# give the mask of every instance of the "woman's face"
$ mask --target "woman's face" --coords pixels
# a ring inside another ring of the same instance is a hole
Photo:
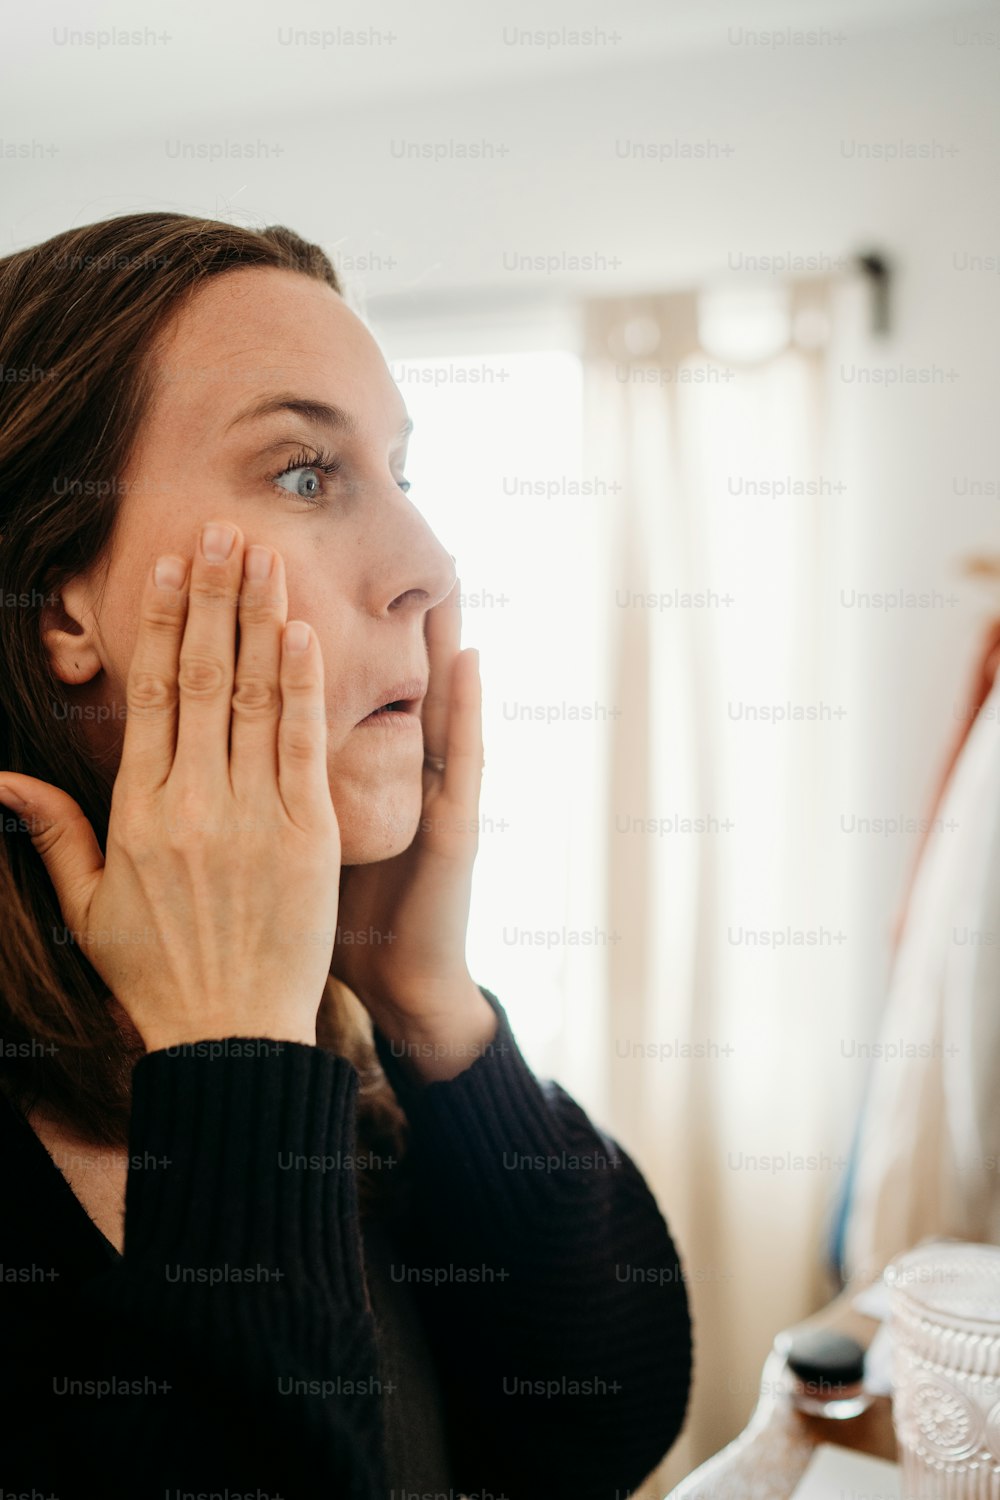
[[[404,492],[407,411],[379,349],[362,322],[330,287],[303,274],[267,268],[238,269],[206,283],[172,322],[156,349],[156,389],[130,463],[106,575],[76,579],[63,592],[63,605],[78,632],[53,651],[59,676],[76,684],[85,701],[115,706],[93,741],[102,758],[118,769],[127,677],[137,633],[137,610],[146,575],[156,557],[169,551],[190,557],[203,522],[229,518],[241,528],[246,544],[267,543],[284,556],[289,618],[307,619],[319,637],[325,669],[329,782],[341,830],[344,864],[367,863],[397,854],[411,843],[422,810],[422,736],[359,724],[387,687],[407,678],[427,679],[426,613],[448,596],[456,579],[453,561]],[[277,404],[294,400],[336,408],[344,417],[337,424]],[[329,476],[315,466],[335,460],[339,471]]]

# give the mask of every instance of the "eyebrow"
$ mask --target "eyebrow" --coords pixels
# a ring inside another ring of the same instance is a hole
[[[292,395],[277,395],[261,399],[238,414],[228,425],[227,431],[241,422],[258,419],[279,412],[291,412],[316,425],[323,426],[352,438],[357,432],[357,422],[352,414],[343,409],[324,402]],[[399,429],[398,438],[408,436],[413,430],[413,418],[407,418]]]

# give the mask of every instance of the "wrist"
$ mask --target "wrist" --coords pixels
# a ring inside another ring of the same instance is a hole
[[[485,1054],[497,1033],[499,1022],[496,1012],[470,977],[456,989],[436,993],[433,1002],[422,1007],[391,1002],[368,1006],[375,1025],[389,1044],[391,1055],[400,1060],[406,1073],[416,1082],[446,1081],[456,1076]]]
[[[221,1022],[216,1026],[202,1025],[185,1028],[160,1028],[142,1033],[142,1039],[146,1052],[176,1049],[187,1046],[218,1044],[222,1048],[228,1040],[253,1040],[278,1044],[290,1042],[315,1047],[317,1043],[315,1028],[299,1028],[279,1023],[270,1025],[260,1022],[255,1023],[244,1018],[237,1022]]]

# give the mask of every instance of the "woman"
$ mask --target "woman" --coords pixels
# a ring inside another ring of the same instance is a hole
[[[2,1053],[4,1486],[134,1496],[196,1491],[304,1497],[625,1495],[657,1464],[683,1424],[692,1357],[683,1273],[664,1222],[638,1170],[562,1090],[530,1073],[497,996],[471,979],[464,956],[483,757],[477,653],[460,649],[454,562],[405,495],[406,410],[379,351],[321,251],[282,227],[253,231],[176,214],[144,212],[75,229],[0,262],[0,556],[4,663],[0,720]]]

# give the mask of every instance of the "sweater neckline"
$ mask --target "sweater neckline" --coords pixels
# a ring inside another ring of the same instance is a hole
[[[4,1138],[4,1155],[8,1169],[13,1168],[14,1177],[30,1188],[31,1222],[58,1228],[58,1243],[67,1250],[69,1259],[78,1264],[82,1256],[93,1260],[99,1265],[119,1262],[124,1258],[91,1217],[29,1121],[4,1091],[0,1088],[0,1138]]]

